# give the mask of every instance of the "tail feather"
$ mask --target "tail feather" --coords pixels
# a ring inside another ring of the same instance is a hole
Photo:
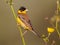
[[[40,39],[41,37],[36,31],[32,30],[30,30],[34,35],[39,37]]]
[[[33,34],[37,36],[36,32],[35,32],[32,30],[30,30]]]

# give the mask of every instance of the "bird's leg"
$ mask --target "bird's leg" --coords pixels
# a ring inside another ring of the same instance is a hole
[[[27,30],[23,32],[23,34],[24,36],[27,32]]]

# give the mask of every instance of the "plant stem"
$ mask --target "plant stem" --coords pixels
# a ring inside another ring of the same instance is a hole
[[[22,31],[21,27],[18,26],[18,28],[20,32],[21,37],[22,39],[23,45],[26,45],[25,42]],[[15,11],[14,13],[14,9],[12,5],[10,5],[11,7],[12,12],[15,19],[17,22]]]
[[[21,27],[18,27],[20,32],[21,37],[22,39],[23,45],[26,45],[25,42],[22,31]]]
[[[58,30],[58,13],[59,15],[58,11],[59,5],[59,0],[57,0],[57,9],[56,16],[57,14],[56,19],[56,30],[59,36],[60,36],[60,34]]]
[[[59,17],[56,17],[56,30],[59,36],[58,26],[58,23],[57,18]]]

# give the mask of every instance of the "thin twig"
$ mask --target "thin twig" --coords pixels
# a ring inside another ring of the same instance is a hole
[[[11,2],[8,2],[10,5],[13,15],[17,23],[17,15],[16,15],[12,4],[12,0],[9,1]],[[20,34],[22,39],[23,45],[26,45],[25,42],[23,35],[22,30],[20,26],[18,26],[18,28],[20,32]]]

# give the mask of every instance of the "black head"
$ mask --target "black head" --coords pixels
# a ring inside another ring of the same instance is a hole
[[[21,6],[19,10],[23,11],[27,9],[26,8],[22,6],[22,8]]]

